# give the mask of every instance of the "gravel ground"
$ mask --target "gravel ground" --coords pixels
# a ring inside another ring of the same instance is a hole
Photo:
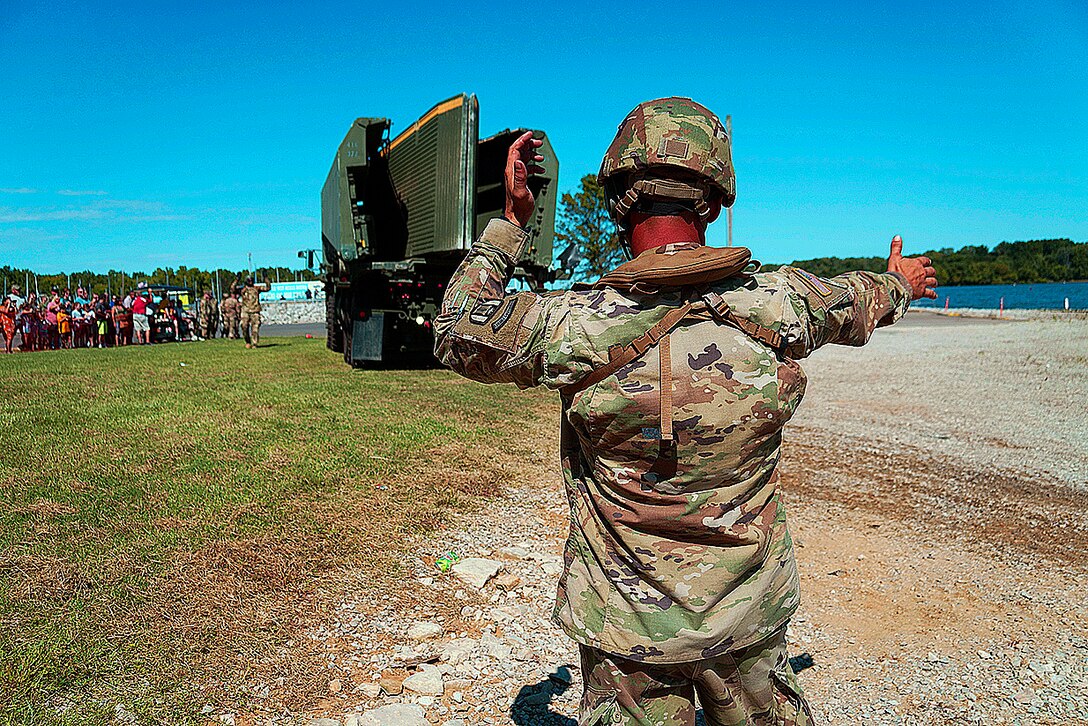
[[[1085,587],[1088,535],[1088,321],[1071,319],[1025,323],[936,319],[920,312],[878,335],[865,349],[827,348],[804,364],[810,378],[808,395],[787,435],[783,480],[802,573],[803,604],[790,629],[791,652],[820,724],[1088,724],[1088,598]],[[404,589],[389,594],[364,590],[342,602],[335,617],[308,635],[328,653],[329,696],[306,714],[259,715],[255,722],[348,726],[442,724],[574,724],[580,686],[576,648],[549,620],[567,518],[555,461],[555,422],[544,421],[527,435],[538,452],[502,500],[418,545]],[[470,585],[468,573],[437,571],[434,558],[451,549],[492,567]]]

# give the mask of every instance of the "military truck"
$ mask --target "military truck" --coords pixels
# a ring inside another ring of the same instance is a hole
[[[357,118],[339,146],[321,194],[322,222],[322,273],[326,294],[327,345],[354,366],[370,363],[414,365],[433,361],[433,323],[451,275],[489,219],[502,214],[505,200],[504,175],[507,148],[525,129],[509,129],[480,140],[478,133],[478,102],[474,95],[461,94],[438,104],[390,140],[391,121],[386,118]],[[534,132],[542,141],[547,172],[529,181],[536,200],[528,250],[517,263],[515,277],[519,285],[538,290],[555,277],[552,261],[558,163],[545,134]]]

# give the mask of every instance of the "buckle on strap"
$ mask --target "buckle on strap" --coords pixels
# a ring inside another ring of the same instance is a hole
[[[725,317],[727,313],[731,311],[728,305],[722,297],[717,293],[713,291],[707,291],[702,297],[709,308],[720,317]]]

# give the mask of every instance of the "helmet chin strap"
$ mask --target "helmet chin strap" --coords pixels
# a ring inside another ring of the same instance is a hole
[[[617,220],[624,219],[641,200],[691,204],[695,212],[704,223],[708,220],[711,210],[705,201],[710,191],[701,185],[695,186],[689,183],[667,179],[639,179],[632,184],[622,198],[615,202],[613,213]]]

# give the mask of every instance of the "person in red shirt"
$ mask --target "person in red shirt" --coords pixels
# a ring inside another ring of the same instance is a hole
[[[133,319],[133,329],[138,344],[150,344],[150,324],[147,313],[147,306],[146,291],[140,291],[133,301],[132,309]]]

